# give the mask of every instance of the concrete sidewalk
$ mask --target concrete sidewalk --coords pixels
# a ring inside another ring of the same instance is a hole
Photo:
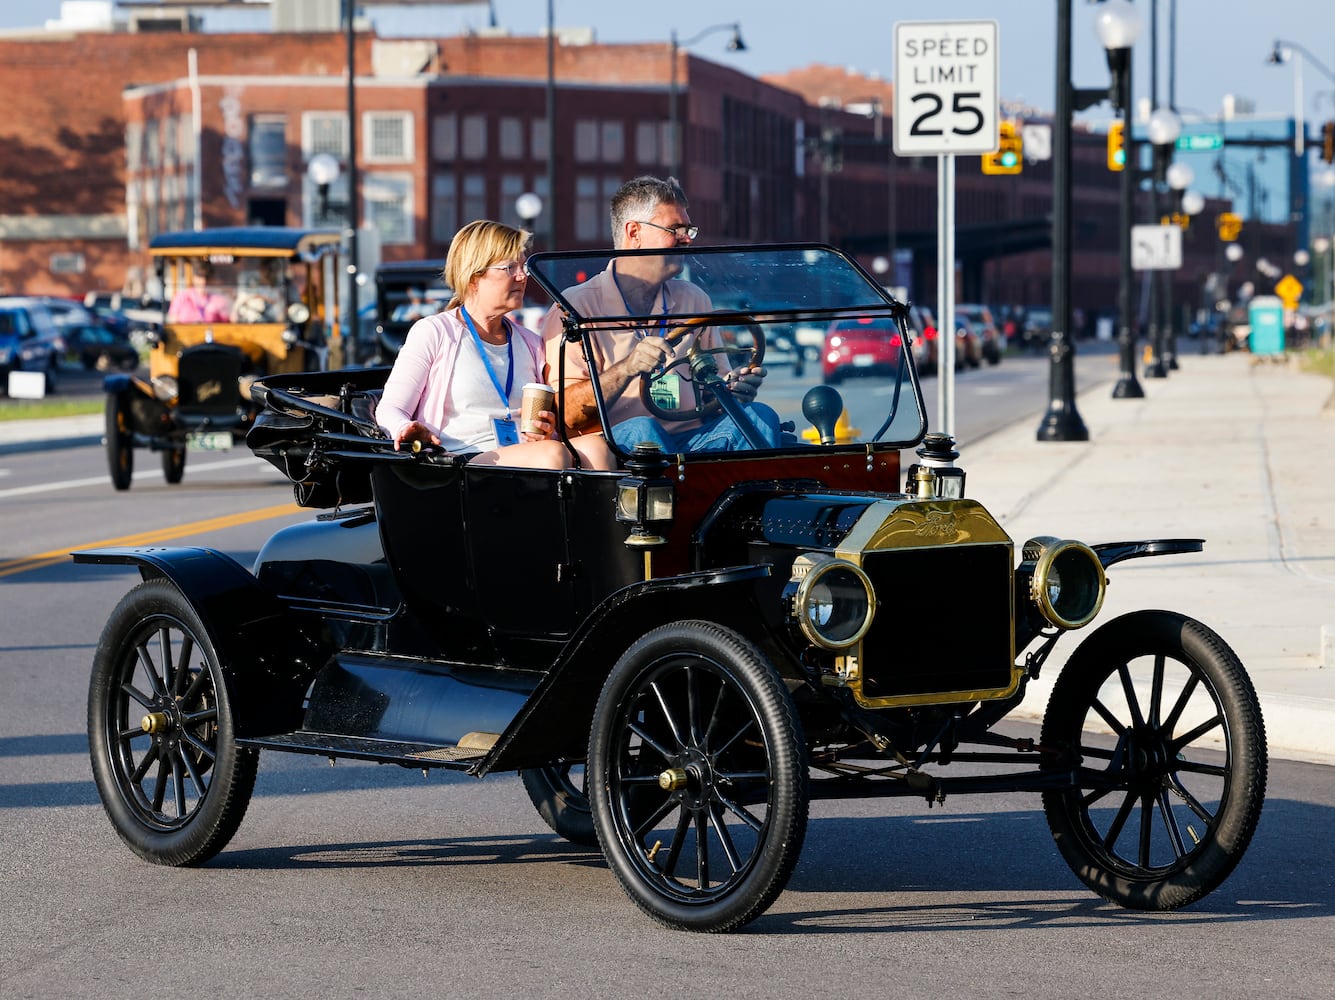
[[[1141,379],[1145,399],[1113,400],[1110,381],[1099,381],[1078,396],[1077,408],[1091,436],[1088,442],[1037,442],[1037,416],[1001,429],[976,442],[961,440],[959,464],[967,471],[966,493],[989,508],[1019,545],[1033,535],[1054,535],[1090,543],[1168,537],[1204,537],[1203,553],[1132,560],[1112,567],[1106,605],[1095,625],[1125,611],[1161,607],[1189,614],[1218,631],[1240,656],[1261,696],[1270,748],[1277,757],[1335,761],[1335,457],[1335,412],[1323,410],[1333,382],[1281,364],[1254,364],[1250,354],[1181,357],[1181,368],[1166,379]],[[96,442],[102,435],[102,416],[0,422],[0,453]],[[1019,712],[1040,717],[1057,668],[1083,637],[1080,633],[1064,638]]]
[[[1037,442],[1038,419],[1014,424],[973,444],[961,440],[959,464],[967,471],[966,493],[989,507],[1018,545],[1035,534],[1093,542],[1199,536],[1207,541],[1202,553],[1131,560],[1111,567],[1105,607],[1094,625],[1136,608],[1162,608],[1189,614],[1219,632],[1239,655],[1260,694],[1270,749],[1278,757],[1335,761],[1335,458],[1335,413],[1322,408],[1332,392],[1332,379],[1303,373],[1288,364],[1257,363],[1246,353],[1181,357],[1181,368],[1165,379],[1141,379],[1146,398],[1114,400],[1107,382],[1077,396],[1077,408],[1090,435],[1088,442]],[[1060,662],[1076,648],[1081,634],[1061,641],[1038,683],[1031,686],[1021,712],[1040,716]]]

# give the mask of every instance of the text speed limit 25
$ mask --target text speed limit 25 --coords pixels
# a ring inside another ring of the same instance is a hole
[[[954,21],[946,22],[900,22],[895,25],[894,148],[896,155],[980,155],[995,151],[998,144],[998,30],[996,21]]]

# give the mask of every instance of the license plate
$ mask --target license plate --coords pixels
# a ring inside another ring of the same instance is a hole
[[[868,354],[854,355],[853,362],[854,367],[869,367],[875,364],[875,356]]]
[[[233,437],[230,431],[216,431],[214,432],[198,432],[190,433],[187,437],[187,448],[191,451],[215,451],[230,450],[233,446]]]

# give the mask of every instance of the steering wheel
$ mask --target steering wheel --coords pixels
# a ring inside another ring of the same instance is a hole
[[[744,366],[760,366],[765,355],[765,337],[762,327],[748,314],[734,314],[723,316],[706,316],[687,319],[664,334],[664,339],[673,346],[687,335],[705,326],[742,327],[752,334],[752,343],[750,348],[724,345],[705,348],[694,343],[685,355],[673,359],[660,369],[645,374],[641,381],[641,400],[647,411],[659,420],[673,422],[712,417],[720,410],[717,392],[726,391],[715,356],[728,358],[725,372]],[[665,407],[655,396],[654,390],[674,368],[686,368],[696,389],[694,406],[679,408]],[[733,363],[733,359],[745,351],[748,357],[739,363]]]

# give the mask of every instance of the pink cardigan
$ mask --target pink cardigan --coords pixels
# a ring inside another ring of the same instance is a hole
[[[456,360],[460,346],[470,336],[457,308],[423,318],[413,324],[393,366],[376,409],[376,420],[393,439],[410,422],[417,419],[439,433],[454,411],[451,405],[451,389]],[[538,334],[511,321],[509,325],[514,339],[518,375],[523,350],[527,351],[535,372],[545,381],[547,372],[542,340]],[[515,380],[520,385],[529,380],[526,376]]]

